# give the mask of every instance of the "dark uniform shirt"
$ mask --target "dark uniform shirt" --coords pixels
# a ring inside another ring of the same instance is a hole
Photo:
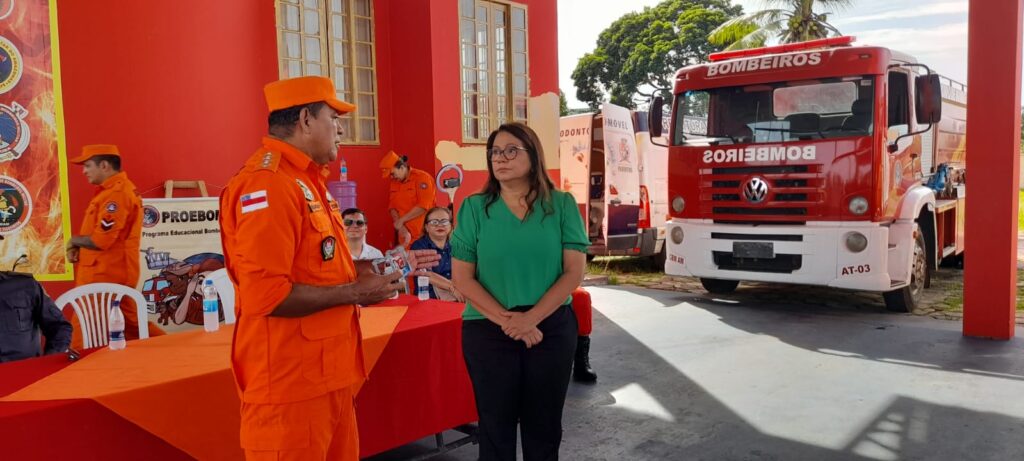
[[[451,280],[451,247],[450,243],[446,241],[444,248],[440,248],[430,239],[429,235],[425,234],[410,245],[410,250],[433,250],[437,252],[440,257],[438,265],[429,270]],[[435,299],[439,299],[432,284],[428,286],[430,298]]]
[[[45,354],[63,352],[70,346],[72,327],[39,283],[29,274],[0,271],[0,362],[5,362],[35,357],[42,355],[40,336],[40,330],[46,339]]]

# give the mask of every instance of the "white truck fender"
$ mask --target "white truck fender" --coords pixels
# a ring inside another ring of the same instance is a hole
[[[926,207],[930,211],[934,211],[935,205],[935,194],[931,189],[920,185],[917,185],[907,192],[904,197],[900,206],[899,212],[896,216],[897,220],[907,220],[912,221],[916,220],[919,215],[921,210]]]

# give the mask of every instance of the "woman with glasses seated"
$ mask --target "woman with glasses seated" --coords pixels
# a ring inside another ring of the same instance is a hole
[[[342,213],[343,223],[349,250],[353,260],[371,260],[379,258],[383,258],[383,253],[374,247],[365,242],[365,238],[367,231],[367,222],[363,211],[357,208],[347,208]]]
[[[590,245],[576,201],[569,193],[557,190],[548,175],[541,144],[534,130],[522,123],[505,123],[490,135],[487,144],[487,182],[482,191],[465,199],[460,206],[458,224],[451,238],[453,281],[468,303],[463,315],[462,340],[464,358],[475,394],[479,417],[479,460],[516,460],[518,425],[525,460],[557,460],[562,436],[562,413],[577,343],[578,324],[571,305],[571,294],[583,281],[586,249]]]
[[[449,242],[449,238],[452,232],[452,216],[451,211],[443,207],[434,207],[427,212],[422,236],[410,245],[410,250],[435,250],[441,258],[438,265],[424,272],[430,279],[429,293],[431,298],[439,300],[465,302],[465,297],[455,289],[451,281],[451,248]]]

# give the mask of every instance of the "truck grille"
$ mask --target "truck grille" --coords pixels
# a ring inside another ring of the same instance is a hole
[[[821,215],[825,199],[824,178],[821,165],[778,165],[774,166],[708,168],[700,170],[701,210],[703,217],[723,221],[756,222],[802,222]],[[767,192],[764,200],[756,204],[750,201],[743,195],[743,188],[750,179],[756,177],[762,179],[767,183]]]
[[[726,270],[777,273],[791,273],[802,268],[802,255],[796,254],[776,254],[774,258],[768,259],[734,258],[731,252],[712,251],[713,260],[720,270]]]

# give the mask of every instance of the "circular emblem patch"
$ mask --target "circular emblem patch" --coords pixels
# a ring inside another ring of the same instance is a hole
[[[29,114],[21,105],[15,102],[10,107],[4,104],[0,104],[0,162],[11,161],[20,158],[27,148],[30,140],[30,129],[28,124],[23,119]]]
[[[15,0],[2,0],[0,3],[0,20],[5,19],[13,12]]]
[[[16,86],[20,80],[23,69],[23,63],[19,50],[7,39],[0,36],[0,94],[6,93]]]
[[[160,223],[160,219],[161,220],[159,211],[151,205],[143,205],[143,217],[142,226],[148,228],[153,227]]]
[[[114,213],[117,211],[118,207],[116,202],[114,201],[110,201],[105,204],[104,208],[107,213]]]
[[[10,234],[17,231],[26,224],[31,214],[31,198],[25,186],[16,180],[6,176],[0,176],[0,234]]]

